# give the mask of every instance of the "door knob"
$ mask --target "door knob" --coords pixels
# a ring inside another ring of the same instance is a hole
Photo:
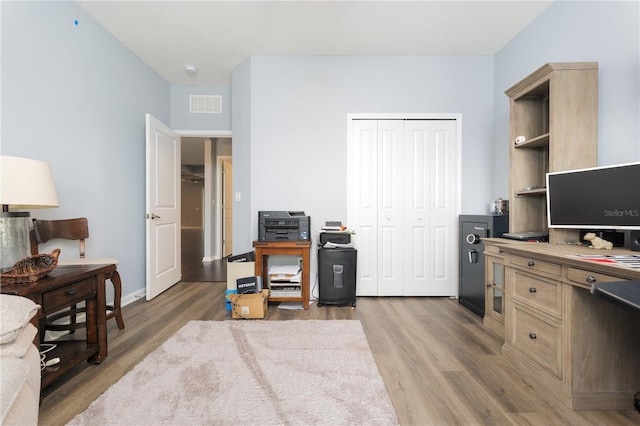
[[[153,213],[149,214],[146,214],[146,218],[149,219],[160,219],[161,217],[157,215],[156,215]]]

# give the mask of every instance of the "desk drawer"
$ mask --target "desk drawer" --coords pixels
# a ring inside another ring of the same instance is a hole
[[[561,360],[562,336],[562,331],[561,322],[556,321],[536,315],[528,310],[524,309],[517,304],[513,304],[513,325],[511,335],[511,344],[518,349],[529,358],[549,371],[559,378],[562,379],[562,364]]]
[[[535,309],[547,312],[560,318],[561,317],[562,287],[560,283],[555,281],[546,279],[515,270],[512,291],[513,296],[525,304]]]
[[[510,258],[510,262],[515,265],[525,267],[531,270],[536,272],[540,272],[556,276],[562,276],[562,265],[544,261],[538,259],[522,257],[520,256],[512,255]]]
[[[608,282],[629,281],[626,279],[622,278],[594,272],[577,268],[572,267],[568,269],[568,279],[573,282],[581,284],[586,288],[591,288],[592,284],[597,283]]]
[[[42,309],[45,314],[51,313],[68,306],[85,300],[95,295],[96,289],[93,280],[89,279],[88,280],[80,281],[43,294],[43,304]]]
[[[497,246],[486,244],[485,245],[485,252],[488,254],[502,255],[504,253],[503,252],[502,248]]]

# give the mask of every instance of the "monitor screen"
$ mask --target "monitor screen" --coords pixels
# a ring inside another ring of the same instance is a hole
[[[548,227],[553,228],[606,229],[640,229],[640,163],[635,163],[551,173],[547,174],[547,211]]]

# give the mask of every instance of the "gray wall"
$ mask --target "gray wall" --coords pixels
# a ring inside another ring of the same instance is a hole
[[[232,75],[232,127],[233,139],[232,143],[233,179],[234,202],[233,209],[233,253],[242,253],[252,250],[251,239],[252,212],[251,199],[252,189],[251,185],[254,172],[252,168],[251,135],[252,109],[251,86],[251,71],[253,58],[248,58],[234,69]]]
[[[508,101],[504,93],[506,89],[547,62],[596,61],[600,63],[599,100],[599,165],[640,160],[639,88],[639,21],[638,2],[561,2],[554,4],[492,58],[464,57],[252,57],[244,79],[233,80],[233,89],[248,92],[247,104],[234,105],[234,115],[242,113],[242,124],[234,119],[234,148],[241,143],[251,167],[235,167],[234,173],[249,181],[252,192],[251,203],[243,202],[236,211],[243,215],[243,221],[234,223],[234,244],[247,246],[257,235],[257,210],[301,209],[311,215],[314,230],[328,219],[346,220],[346,214],[346,114],[372,112],[453,112],[462,114],[462,214],[486,213],[489,199],[500,196],[508,198]],[[234,162],[239,159],[234,150]]]
[[[493,57],[377,57],[301,56],[291,57],[261,56],[251,58],[250,76],[241,81],[233,80],[233,92],[250,84],[250,105],[245,107],[234,97],[234,148],[239,144],[249,147],[250,157],[250,204],[242,204],[243,216],[252,220],[234,227],[234,247],[248,247],[257,236],[257,210],[304,210],[312,219],[312,230],[317,230],[327,220],[346,220],[347,208],[347,113],[462,113],[462,213],[488,213],[488,201],[494,196],[491,192],[491,172],[485,165],[490,161],[492,141],[492,100]],[[242,128],[244,137],[239,137],[236,110],[243,117],[250,117]],[[243,174],[249,170],[234,166],[234,183],[236,173]],[[234,163],[239,157],[234,150]]]
[[[599,62],[599,72],[598,165],[607,165],[640,161],[640,2],[634,1],[574,2],[560,1],[550,6],[547,10],[495,56],[494,95],[494,172],[493,179],[494,193],[508,193],[509,103],[504,91],[547,62]]]
[[[172,129],[179,130],[231,130],[231,86],[207,86],[195,85],[191,86],[179,85],[171,85],[170,92],[171,123],[167,123]],[[189,99],[190,95],[220,95],[222,98],[222,113],[189,113]]]
[[[1,2],[1,119],[2,155],[26,156],[51,163],[62,207],[32,212],[34,216],[45,218],[87,216],[91,222],[90,254],[119,257],[125,296],[144,289],[145,259],[144,184],[144,114],[148,112],[179,130],[233,129],[234,189],[241,196],[234,206],[234,243],[236,252],[249,250],[257,230],[258,209],[304,209],[311,215],[315,229],[328,219],[346,220],[346,113],[441,112],[462,114],[463,213],[482,213],[490,199],[507,193],[508,102],[503,90],[546,62],[583,60],[600,62],[599,161],[601,165],[640,160],[639,87],[639,11],[637,2],[556,2],[494,57],[249,57],[234,70],[231,87],[198,87],[212,94],[231,92],[231,116],[220,122],[195,122],[181,116],[182,100],[194,88],[169,85],[72,2]],[[63,257],[77,248],[63,248]]]
[[[52,209],[32,210],[32,216],[42,218],[63,218],[87,216],[90,226],[90,237],[87,241],[87,252],[94,257],[119,257],[124,296],[145,288],[145,113],[149,112],[164,122],[169,123],[169,84],[108,33],[73,2],[15,2],[1,1],[1,64],[1,120],[2,154],[25,157],[47,161],[51,165],[61,207]],[[56,246],[61,247],[61,258],[78,256],[77,244],[66,245],[56,241]]]

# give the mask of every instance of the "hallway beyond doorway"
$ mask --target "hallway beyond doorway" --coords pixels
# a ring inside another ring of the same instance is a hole
[[[213,282],[226,281],[226,259],[218,260],[210,262],[202,262],[204,249],[204,231],[201,229],[181,229],[182,239],[182,282]]]

